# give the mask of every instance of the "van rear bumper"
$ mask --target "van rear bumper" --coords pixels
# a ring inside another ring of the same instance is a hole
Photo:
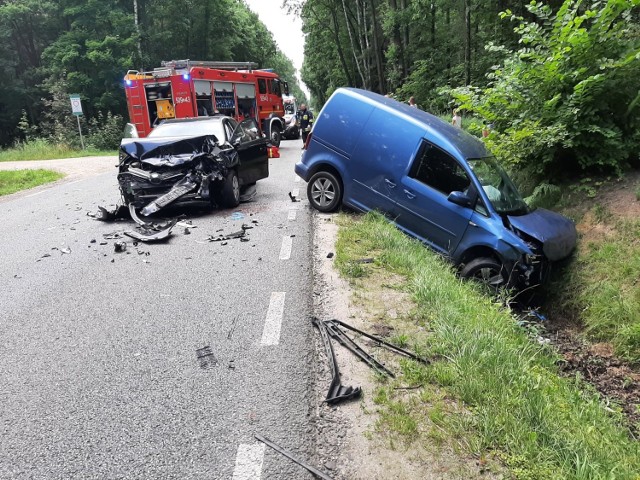
[[[297,162],[299,163],[296,163],[294,168],[294,172],[305,181],[309,180],[309,167],[301,162]]]

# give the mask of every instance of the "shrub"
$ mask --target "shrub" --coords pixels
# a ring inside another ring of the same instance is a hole
[[[490,85],[486,88],[464,87],[451,92],[463,109],[474,112],[494,124],[495,131],[487,140],[487,146],[505,162],[547,179],[553,179],[560,174],[568,175],[582,170],[605,170],[619,172],[640,147],[640,116],[637,108],[640,101],[640,39],[637,22],[631,21],[635,2],[629,1],[585,2],[566,0],[555,15],[550,8],[534,0],[527,8],[538,20],[532,23],[507,11],[500,15],[518,23],[515,30],[520,37],[521,48],[515,53],[491,44],[486,48],[491,51],[501,51],[507,59],[489,74]]]
[[[101,150],[107,150],[116,149],[120,143],[123,135],[123,131],[125,122],[122,116],[118,115],[114,115],[110,112],[104,114],[100,112],[96,117],[92,118],[89,122],[89,135],[87,139],[88,146]]]

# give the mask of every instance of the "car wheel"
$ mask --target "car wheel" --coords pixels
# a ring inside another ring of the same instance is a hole
[[[338,178],[332,173],[325,171],[320,171],[312,176],[307,186],[307,194],[309,201],[314,208],[322,212],[331,212],[336,210],[341,203],[342,193],[342,187]]]
[[[236,170],[230,170],[227,174],[221,185],[219,190],[215,192],[214,199],[217,205],[222,208],[233,208],[239,205],[240,201],[240,188],[239,179]]]
[[[270,137],[270,141],[273,146],[279,147],[281,142],[282,134],[280,127],[276,125],[271,126]]]
[[[498,261],[492,258],[486,257],[479,257],[467,263],[461,271],[461,276],[465,278],[469,278],[480,282],[496,290],[507,286],[508,282],[508,278],[506,274],[504,266]]]

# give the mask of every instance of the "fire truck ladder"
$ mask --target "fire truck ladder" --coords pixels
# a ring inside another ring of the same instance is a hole
[[[135,125],[138,132],[144,131],[146,109],[142,106],[146,104],[146,100],[144,88],[142,85],[135,85],[124,90],[129,98],[128,99],[130,107],[129,111],[130,111],[131,122]],[[139,72],[134,70],[129,70],[125,78],[138,79],[144,76],[139,74]]]
[[[179,69],[189,69],[193,67],[203,67],[227,70],[254,70],[258,65],[253,62],[233,62],[211,61],[198,61],[186,59],[187,60],[178,60],[162,61],[161,66],[166,68]]]

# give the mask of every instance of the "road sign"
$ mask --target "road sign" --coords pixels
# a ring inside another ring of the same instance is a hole
[[[82,116],[83,114],[81,101],[80,96],[76,94],[72,94],[71,96],[70,94],[70,98],[72,109],[72,113],[77,116]]]

